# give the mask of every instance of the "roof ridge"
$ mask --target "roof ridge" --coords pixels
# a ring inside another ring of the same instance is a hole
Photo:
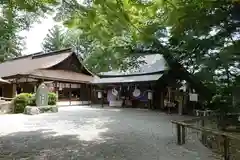
[[[13,58],[3,61],[2,63],[10,61],[12,61],[16,60],[30,57],[40,54],[42,54],[42,51],[38,52],[26,55],[23,55]]]
[[[46,52],[46,53],[42,51],[33,53],[31,54],[23,55],[13,58],[6,60],[1,63],[4,63],[9,61],[13,61],[16,60],[30,57],[35,58],[39,58],[45,56],[53,55],[62,53],[66,51],[72,51],[72,49],[70,48],[67,48],[59,50],[48,52]]]
[[[63,49],[49,52],[44,53],[46,52],[42,52],[41,54],[34,55],[33,54],[32,59],[37,58],[39,58],[47,56],[52,56],[53,55],[65,53],[67,51],[72,52],[72,48],[67,48]]]

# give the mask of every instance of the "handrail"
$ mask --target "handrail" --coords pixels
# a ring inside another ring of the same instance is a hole
[[[196,127],[191,124],[186,123],[182,121],[183,122],[175,121],[170,121],[174,124],[180,125],[182,126],[196,130],[207,133],[209,133],[220,136],[225,136],[229,138],[234,139],[240,140],[240,136],[236,136],[232,134],[227,132],[219,131],[203,127]]]
[[[185,144],[186,140],[186,128],[188,128],[199,131],[202,133],[202,140],[203,142],[206,141],[206,133],[209,133],[216,136],[223,137],[223,152],[224,160],[230,160],[230,139],[235,140],[240,140],[240,136],[237,136],[232,134],[228,132],[219,131],[203,127],[204,125],[204,119],[208,118],[212,118],[210,117],[199,117],[201,118],[197,118],[190,120],[182,121],[178,121],[172,120],[171,122],[174,124],[176,124],[177,134],[177,143],[178,145],[182,145]],[[193,125],[195,124],[189,124],[196,121],[200,121],[202,126],[202,127],[197,127]]]

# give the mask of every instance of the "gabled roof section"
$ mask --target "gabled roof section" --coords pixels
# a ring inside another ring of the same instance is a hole
[[[8,77],[16,75],[25,75],[39,69],[47,69],[52,67],[60,63],[73,54],[76,54],[70,49],[62,49],[64,50],[60,50],[52,52],[45,53],[41,52],[36,53],[12,59],[4,62],[0,64],[0,77],[5,78],[3,77]]]
[[[120,76],[135,75],[140,75],[151,74],[162,72],[166,70],[168,70],[168,66],[166,61],[163,57],[162,55],[158,54],[150,54],[152,55],[147,55],[139,57],[139,60],[144,61],[146,62],[144,63],[139,65],[139,67],[134,69],[130,69],[124,72],[124,71],[119,70],[115,70],[107,72],[103,72],[99,73],[99,76],[102,77]]]

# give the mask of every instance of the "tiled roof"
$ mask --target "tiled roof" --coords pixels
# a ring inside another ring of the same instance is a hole
[[[111,75],[131,75],[146,74],[158,72],[163,71],[168,69],[167,64],[165,60],[162,55],[158,54],[153,54],[151,55],[147,55],[143,57],[139,58],[139,60],[144,60],[145,62],[145,63],[140,65],[139,68],[128,70],[124,72],[120,70],[115,70],[107,72],[103,72],[99,73],[100,77],[102,75],[106,76]]]
[[[64,49],[66,50],[62,50],[54,52],[44,53],[40,52],[38,53],[20,57],[6,61],[0,64],[0,77],[4,78],[5,77],[11,76],[19,74],[27,74],[37,69],[43,69],[51,67],[61,62],[71,55],[73,52],[69,49]]]
[[[128,76],[116,77],[112,77],[104,78],[94,77],[94,80],[91,82],[94,84],[107,84],[124,83],[130,83],[143,82],[147,82],[156,81],[161,78],[163,74],[154,74],[150,75],[140,75]]]

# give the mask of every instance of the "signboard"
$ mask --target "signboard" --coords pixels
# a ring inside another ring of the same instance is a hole
[[[73,83],[69,84],[71,83],[67,83],[57,82],[55,85],[55,87],[62,88],[62,89],[65,88],[70,88],[71,85],[71,88],[81,88],[81,84],[77,84]]]
[[[189,96],[189,100],[192,101],[197,102],[198,100],[198,94],[194,93],[190,93]]]

